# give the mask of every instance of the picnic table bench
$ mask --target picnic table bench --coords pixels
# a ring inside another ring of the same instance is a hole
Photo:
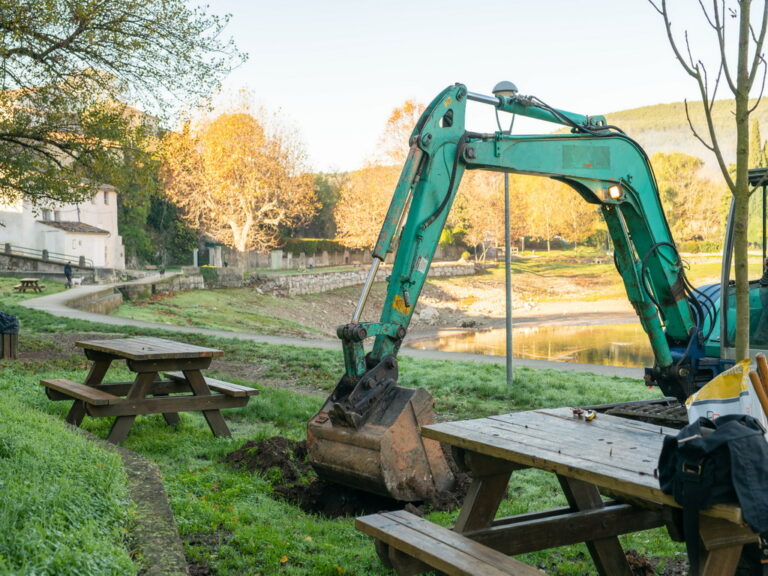
[[[585,542],[599,574],[609,576],[631,576],[630,568],[617,536],[624,534],[665,526],[673,540],[682,541],[681,512],[673,498],[660,491],[656,470],[664,435],[677,435],[677,430],[603,414],[590,422],[576,416],[570,408],[521,412],[472,420],[436,424],[423,427],[421,435],[451,445],[457,464],[471,474],[472,482],[452,532],[405,512],[388,512],[356,518],[356,528],[374,537],[379,558],[402,576],[438,570],[453,576],[473,574],[535,574],[518,565],[500,563],[499,554],[508,557],[529,552]],[[720,504],[700,513],[700,535],[704,553],[700,576],[725,576],[734,574],[744,544],[758,542],[758,536],[744,523],[739,506]],[[500,504],[507,493],[507,486],[513,471],[532,467],[556,474],[568,506],[503,518],[495,518]],[[485,562],[475,569],[465,563],[470,556]]]
[[[84,384],[64,379],[45,379],[41,381],[50,400],[73,400],[66,421],[78,427],[86,414],[95,417],[116,417],[107,439],[114,443],[122,442],[126,437],[137,415],[162,414],[169,425],[179,423],[178,412],[201,410],[214,436],[231,436],[220,409],[244,406],[259,390],[204,377],[201,371],[208,368],[213,358],[222,355],[223,351],[157,338],[140,337],[76,342],[92,363]],[[130,370],[137,374],[132,382],[103,382],[104,378],[114,360],[124,360]]]
[[[23,278],[19,280],[19,284],[13,287],[14,290],[18,292],[25,292],[29,290],[36,292],[42,292],[46,285],[39,285],[39,279],[35,278]]]

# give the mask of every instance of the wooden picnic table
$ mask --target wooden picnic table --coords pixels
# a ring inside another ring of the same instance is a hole
[[[665,526],[673,540],[682,541],[681,512],[672,497],[660,491],[656,469],[664,435],[677,435],[677,430],[603,414],[590,421],[575,416],[570,407],[513,413],[485,418],[424,426],[421,435],[451,445],[457,463],[472,475],[472,483],[452,532],[400,510],[357,518],[356,526],[377,539],[377,550],[383,562],[394,567],[399,575],[422,573],[435,568],[449,574],[535,574],[511,556],[585,541],[599,574],[612,576],[632,574],[617,535]],[[744,544],[759,540],[744,522],[738,505],[718,505],[700,514],[700,534],[705,555],[700,568],[703,576],[726,576],[734,573]],[[569,506],[504,518],[495,518],[500,504],[507,494],[507,487],[512,471],[531,467],[556,474]],[[471,568],[485,561],[488,568]]]
[[[178,423],[178,411],[202,411],[214,436],[231,436],[220,409],[243,406],[257,390],[204,377],[202,371],[210,366],[212,358],[223,355],[223,351],[154,337],[135,337],[106,340],[82,341],[74,343],[83,349],[86,356],[92,363],[84,384],[62,379],[41,380],[51,400],[74,400],[66,421],[76,426],[80,425],[86,413],[93,417],[116,417],[107,439],[114,443],[122,442],[126,437],[137,415],[162,413],[167,423],[173,425]],[[137,374],[132,382],[105,383],[104,378],[115,360],[125,361],[129,369]]]
[[[21,292],[25,292],[29,290],[36,292],[42,292],[45,286],[39,284],[39,279],[35,278],[23,278],[18,281],[20,282],[18,285],[14,286],[14,290]]]

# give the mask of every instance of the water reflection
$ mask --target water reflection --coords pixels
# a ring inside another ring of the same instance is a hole
[[[611,325],[522,327],[513,330],[513,357],[558,361],[631,367],[652,366],[654,361],[651,349],[646,335],[639,324],[615,324]],[[506,342],[505,330],[498,329],[482,332],[440,335],[438,339],[412,342],[409,346],[420,349],[505,356]]]

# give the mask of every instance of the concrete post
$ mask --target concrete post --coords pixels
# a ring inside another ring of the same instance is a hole
[[[193,264],[194,268],[199,266],[199,250],[200,249],[197,248],[193,249]]]

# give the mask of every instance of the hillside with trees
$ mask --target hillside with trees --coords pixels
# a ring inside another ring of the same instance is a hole
[[[702,168],[703,174],[712,179],[721,181],[722,177],[713,156],[691,133],[683,101],[678,103],[660,104],[604,114],[609,123],[618,126],[634,139],[639,142],[650,156],[658,152],[671,153],[679,152],[700,158],[703,162]],[[736,161],[736,134],[733,122],[734,100],[718,100],[713,107],[713,120],[722,148],[726,163],[731,164]],[[690,120],[700,133],[706,133],[705,119],[700,102],[689,102]],[[762,133],[768,134],[768,106],[759,106],[752,115],[752,120],[757,122]]]

